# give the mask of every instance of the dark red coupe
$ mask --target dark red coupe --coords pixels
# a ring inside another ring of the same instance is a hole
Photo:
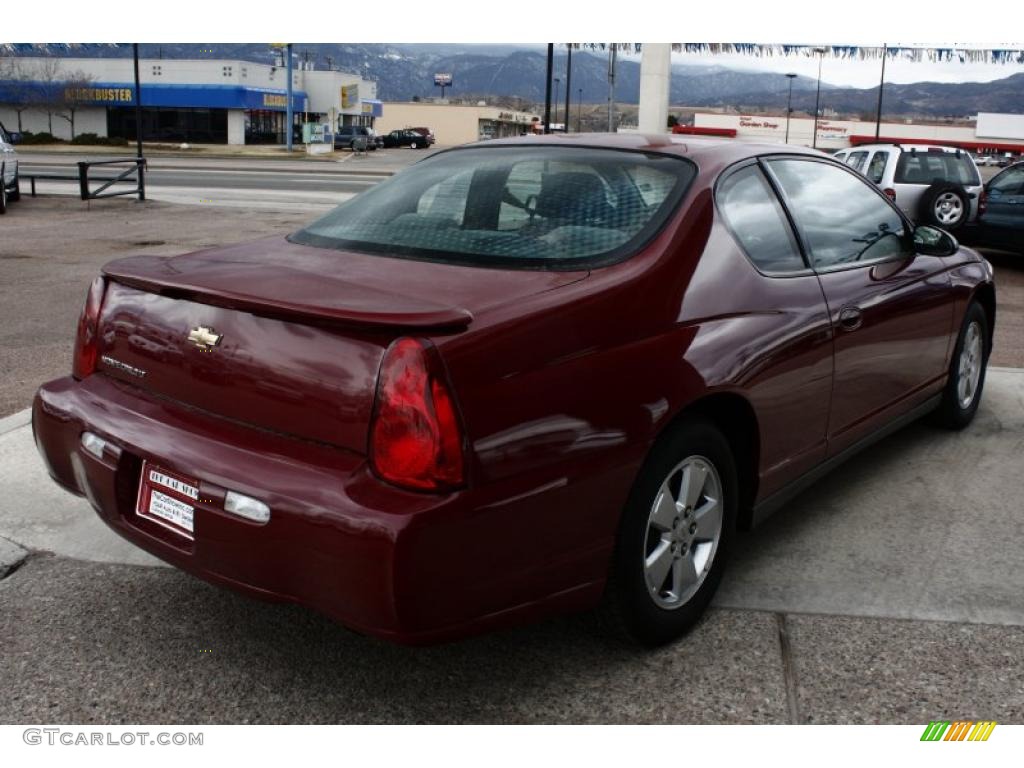
[[[199,577],[261,597],[300,602],[359,631],[405,643],[427,643],[596,605],[634,638],[651,645],[675,638],[698,619],[720,581],[734,531],[756,523],[812,480],[876,439],[929,412],[948,428],[965,427],[979,405],[997,308],[989,263],[938,229],[913,226],[879,190],[848,168],[812,150],[680,137],[570,135],[497,141],[437,153],[293,234],[169,258],[142,256],[110,262],[90,288],[78,328],[72,375],[42,386],[32,409],[35,439],[54,480],[86,496],[109,526],[144,549]]]

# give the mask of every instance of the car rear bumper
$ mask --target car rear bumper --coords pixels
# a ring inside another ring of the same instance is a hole
[[[438,642],[555,613],[590,607],[601,597],[611,541],[553,562],[533,559],[521,548],[489,551],[492,529],[518,518],[528,522],[538,510],[564,503],[555,489],[519,500],[498,489],[437,495],[409,493],[380,482],[369,472],[361,455],[256,429],[154,397],[134,387],[95,373],[84,381],[62,378],[41,386],[33,405],[33,433],[50,475],[69,491],[86,496],[105,523],[124,538],[171,564],[211,582],[265,599],[296,602],[317,610],[358,631],[410,645]],[[199,499],[195,505],[193,541],[135,513],[143,460],[150,461],[198,481]],[[228,489],[253,497],[270,505],[271,521],[261,525],[233,515],[222,509]],[[82,432],[89,431],[108,441],[102,459],[81,447]]]

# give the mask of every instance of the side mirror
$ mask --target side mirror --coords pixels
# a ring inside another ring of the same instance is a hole
[[[913,238],[916,253],[923,255],[942,256],[953,256],[959,248],[959,243],[951,234],[939,228],[927,225],[919,225],[914,229]]]
[[[9,141],[12,145],[20,143],[22,139],[22,132],[13,132],[8,135]]]

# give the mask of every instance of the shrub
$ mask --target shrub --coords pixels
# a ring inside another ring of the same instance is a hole
[[[34,133],[29,131],[22,132],[21,144],[43,144],[64,143],[64,140],[58,138],[47,132]]]
[[[114,146],[128,146],[129,142],[126,139],[118,137],[101,137],[94,133],[81,133],[74,138],[69,142],[74,145],[91,145]]]

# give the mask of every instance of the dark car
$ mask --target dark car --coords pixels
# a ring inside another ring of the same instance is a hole
[[[401,129],[382,135],[384,148],[407,147],[415,149],[424,148],[428,148],[431,142],[426,136],[411,129]]]
[[[913,226],[881,191],[851,169],[809,149],[636,134],[505,139],[438,153],[384,181],[296,233],[173,257],[143,255],[110,261],[90,287],[75,341],[72,375],[42,385],[32,406],[35,439],[51,475],[64,488],[86,496],[113,531],[187,572],[255,596],[304,603],[363,633],[406,643],[427,643],[595,606],[643,644],[667,642],[697,622],[720,581],[736,531],[762,520],[815,478],[871,443],[926,414],[953,430],[971,422],[981,397],[996,311],[991,265],[938,228]]]
[[[378,146],[377,138],[371,129],[365,126],[348,125],[339,127],[334,135],[334,149],[355,149],[360,148],[360,143],[364,142],[361,148],[365,150],[376,150]]]
[[[1024,162],[1007,167],[986,183],[980,215],[976,224],[964,233],[965,240],[970,243],[1014,252],[1024,255]]]
[[[436,140],[434,135],[430,128],[426,127],[414,127],[409,129],[426,137],[429,145],[433,145]]]

